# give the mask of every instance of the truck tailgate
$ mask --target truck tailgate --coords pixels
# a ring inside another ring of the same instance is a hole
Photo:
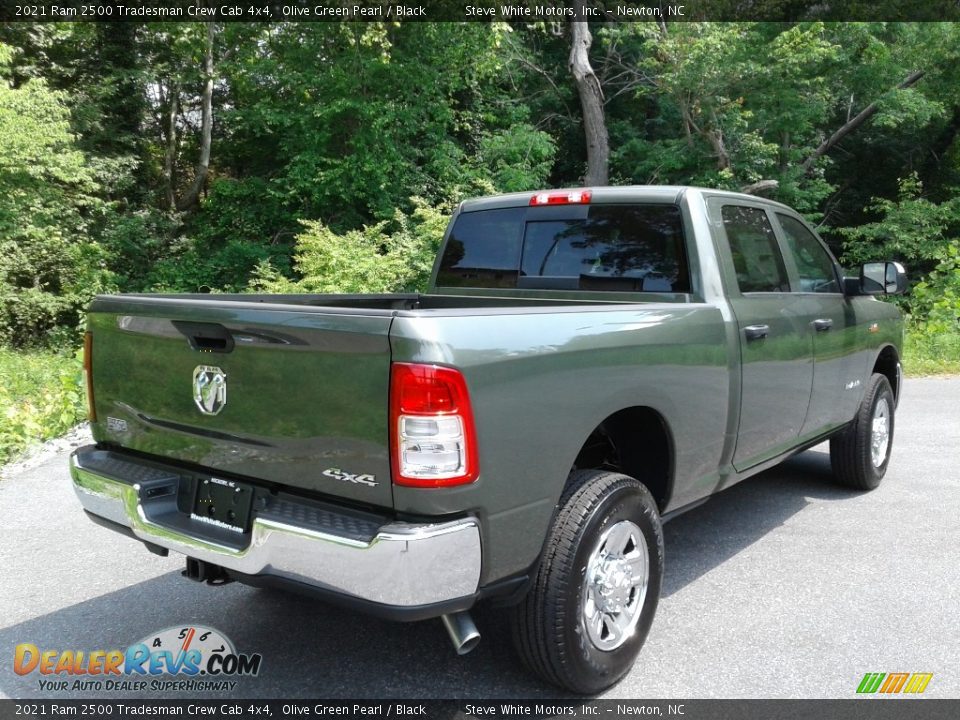
[[[317,308],[216,301],[117,296],[98,298],[90,309],[89,328],[92,333],[92,367],[96,414],[94,439],[144,453],[202,466],[215,473],[233,474],[378,506],[392,507],[388,438],[389,332],[393,312],[379,309]]]

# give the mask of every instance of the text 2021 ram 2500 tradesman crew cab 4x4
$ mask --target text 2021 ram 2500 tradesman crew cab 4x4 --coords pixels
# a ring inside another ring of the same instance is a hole
[[[664,565],[663,520],[825,438],[838,481],[864,491],[877,486],[888,467],[900,381],[902,321],[896,308],[869,295],[904,291],[904,269],[895,263],[866,263],[855,278],[844,278],[831,253],[801,216],[784,205],[741,194],[682,187],[601,187],[491,197],[463,202],[450,221],[427,293],[391,295],[124,295],[96,297],[90,309],[85,347],[94,445],[76,450],[70,465],[76,492],[92,520],[139,539],[156,553],[182,552],[191,579],[285,585],[400,620],[442,617],[458,650],[466,652],[480,639],[468,611],[482,599],[509,606],[517,650],[527,666],[549,682],[580,693],[596,693],[628,672],[650,628],[659,598]]]

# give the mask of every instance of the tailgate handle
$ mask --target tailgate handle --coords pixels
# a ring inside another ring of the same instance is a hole
[[[228,341],[226,338],[208,337],[198,335],[190,338],[195,349],[203,351],[218,352],[227,352]]]
[[[234,349],[235,344],[233,336],[227,328],[217,323],[202,323],[182,321],[173,321],[173,325],[187,338],[192,349],[202,352],[228,353]]]

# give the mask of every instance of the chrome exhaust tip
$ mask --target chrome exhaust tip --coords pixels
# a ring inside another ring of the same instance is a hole
[[[454,648],[458,655],[464,655],[472,651],[480,641],[481,636],[468,611],[461,611],[455,613],[442,615],[441,620],[448,633]]]

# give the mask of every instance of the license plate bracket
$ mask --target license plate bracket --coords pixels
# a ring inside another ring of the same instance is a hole
[[[193,507],[193,515],[195,519],[235,532],[244,533],[249,529],[254,490],[252,485],[237,481],[212,477],[201,479],[197,484],[197,489]]]

